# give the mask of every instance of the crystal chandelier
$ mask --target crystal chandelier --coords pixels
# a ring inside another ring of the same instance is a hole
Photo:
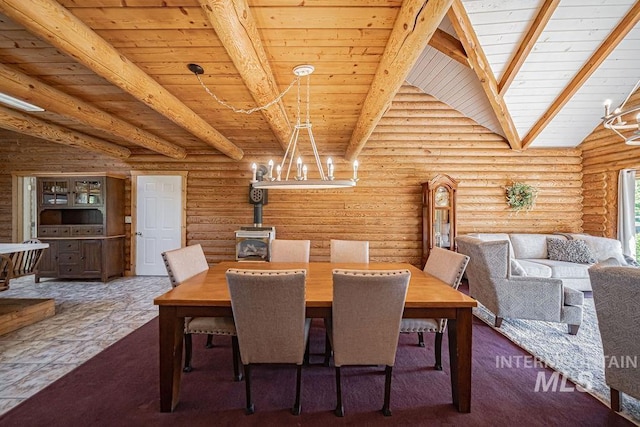
[[[251,187],[261,189],[335,189],[355,187],[358,180],[358,160],[353,161],[353,176],[349,179],[336,179],[334,174],[335,168],[333,161],[330,157],[326,159],[326,174],[323,167],[313,134],[309,114],[310,95],[309,84],[310,76],[314,71],[314,67],[310,65],[300,65],[293,68],[294,79],[288,87],[274,99],[264,105],[247,110],[233,107],[220,99],[205,86],[200,77],[205,71],[198,64],[188,64],[189,70],[193,72],[206,92],[220,104],[238,113],[251,114],[257,111],[264,110],[281,100],[284,95],[297,83],[296,121],[283,157],[279,163],[275,164],[273,160],[268,160],[268,166],[251,164],[252,174]],[[301,130],[306,132],[314,159],[319,178],[310,178],[309,166],[303,162],[302,156],[298,155],[295,164],[295,170],[293,175],[294,158],[299,151],[298,141],[301,135]],[[305,108],[306,112],[304,122],[301,118],[301,98],[300,81],[304,76],[306,80],[306,93]]]
[[[624,140],[627,145],[640,145],[640,105],[626,109],[626,104],[631,96],[637,91],[640,86],[640,81],[638,81],[633,89],[621,104],[611,112],[611,99],[604,102],[605,114],[603,118],[602,117],[604,127],[612,130]],[[627,116],[636,113],[635,118],[635,123],[631,122],[623,121],[623,116]],[[630,130],[635,130],[635,132],[628,136],[623,135],[621,131],[627,131]]]

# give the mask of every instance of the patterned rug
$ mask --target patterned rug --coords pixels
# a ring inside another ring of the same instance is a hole
[[[604,368],[604,358],[593,298],[584,298],[584,318],[577,335],[568,334],[567,325],[553,322],[535,321],[516,319],[505,319],[499,329],[494,328],[513,342],[533,355],[535,360],[554,369],[573,382],[609,406],[610,402],[610,391],[605,381]],[[623,410],[621,414],[636,424],[640,426],[640,401],[624,394],[622,398]],[[480,304],[474,311],[475,316],[493,327],[494,321],[494,315]]]

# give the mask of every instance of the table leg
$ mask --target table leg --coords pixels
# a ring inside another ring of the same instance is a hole
[[[177,317],[177,311],[175,307],[165,306],[159,306],[159,343],[160,355],[159,365],[160,387],[160,400],[161,412],[172,412],[179,400],[180,387],[182,370],[181,369],[184,326],[184,318]]]
[[[448,320],[448,328],[449,348],[452,394],[453,402],[459,412],[470,413],[471,395],[471,369],[472,327],[472,308],[460,308],[455,311],[457,311],[457,318]]]

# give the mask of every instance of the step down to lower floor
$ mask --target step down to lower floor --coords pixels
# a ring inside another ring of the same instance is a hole
[[[29,299],[7,298],[0,298],[0,335],[2,335],[52,316],[55,315],[55,303],[54,299]]]

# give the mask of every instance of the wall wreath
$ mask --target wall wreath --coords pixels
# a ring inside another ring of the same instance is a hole
[[[506,187],[506,200],[507,204],[511,210],[518,212],[523,210],[528,211],[532,209],[535,203],[537,194],[537,190],[533,187],[531,185],[520,182],[515,182]]]

